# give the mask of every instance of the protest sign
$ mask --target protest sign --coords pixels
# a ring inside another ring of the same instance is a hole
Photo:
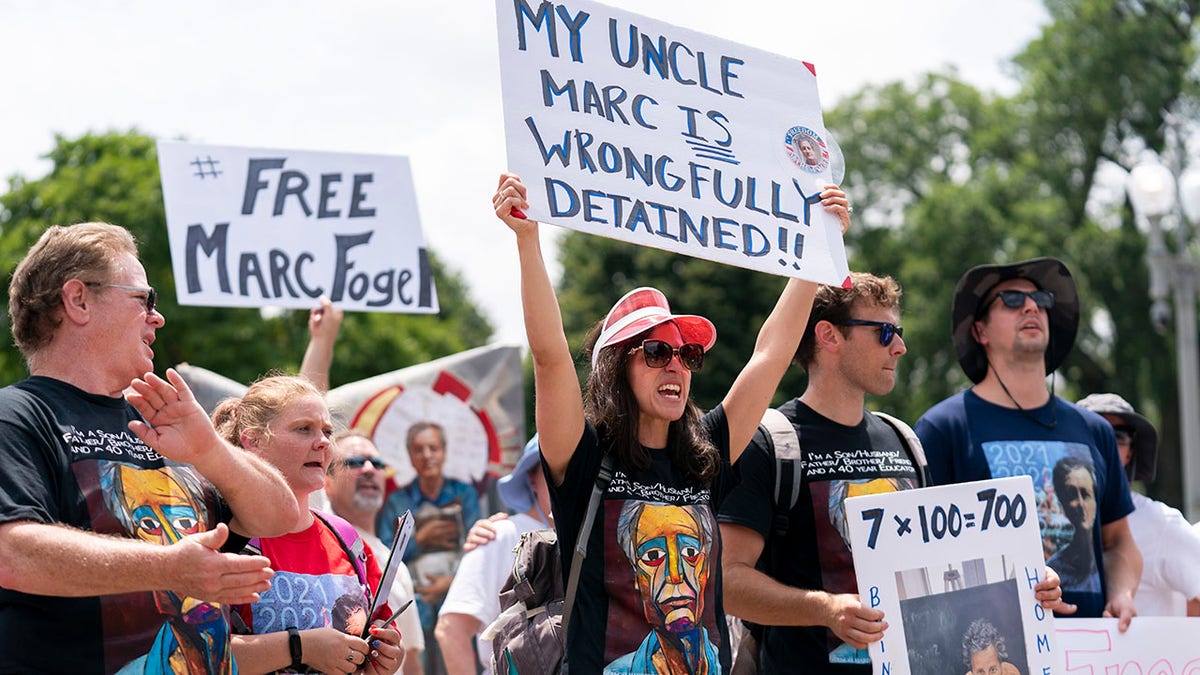
[[[832,144],[822,122],[814,66],[585,0],[568,0],[558,4],[528,0],[497,0],[501,74],[509,170],[521,176],[529,189],[529,217],[576,230],[756,270],[841,285],[849,274],[838,220],[819,206],[819,193],[831,179]]]
[[[437,313],[438,306],[432,273],[419,222],[410,168],[405,157],[217,146],[159,140],[158,153],[178,303],[182,305],[245,307],[276,306],[309,310],[323,294],[343,309],[406,313]]]
[[[973,671],[986,660],[998,668],[1011,663],[1021,675],[1046,672],[1056,664],[1053,616],[1036,602],[1034,586],[1046,576],[1031,481],[1025,476],[846,498],[845,515],[849,528],[860,597],[869,605],[882,610],[889,625],[882,641],[869,645],[874,674],[927,675]]]
[[[326,397],[337,427],[353,427],[371,437],[394,471],[394,484],[405,485],[415,476],[404,442],[407,430],[413,421],[431,420],[446,427],[447,450],[444,471],[447,476],[482,488],[513,467],[525,443],[523,375],[521,369],[521,349],[515,345],[488,345],[336,387]],[[247,386],[195,365],[183,364],[176,367],[205,409],[211,412],[222,398],[244,395]]]
[[[1058,673],[1073,673],[1080,675],[1200,675],[1200,618],[1166,617],[1135,617],[1125,633],[1118,631],[1118,619],[1056,619],[1056,630],[1059,659]]]

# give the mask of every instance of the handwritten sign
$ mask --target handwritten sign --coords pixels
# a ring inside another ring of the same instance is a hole
[[[1027,476],[849,498],[845,504],[860,595],[868,604],[883,611],[889,626],[882,641],[870,645],[873,673],[897,675],[976,671],[978,666],[1014,665],[1021,674],[1049,674],[1056,663],[1053,616],[1036,602],[1034,587],[1045,575],[1032,484]]]
[[[530,217],[585,232],[765,272],[840,284],[848,274],[839,222],[819,206],[819,193],[830,180],[831,145],[821,117],[814,66],[585,0],[556,3],[527,0],[496,0],[508,164],[529,186]]]
[[[158,151],[178,301],[182,305],[257,307],[268,305],[309,310],[322,294],[345,309],[405,313],[437,313],[438,306],[435,287],[418,215],[409,163],[404,157],[258,149],[158,141]]]
[[[1164,617],[1135,617],[1126,633],[1119,633],[1116,619],[1057,619],[1056,630],[1061,661],[1059,673],[1073,673],[1077,675],[1200,675],[1200,618]]]

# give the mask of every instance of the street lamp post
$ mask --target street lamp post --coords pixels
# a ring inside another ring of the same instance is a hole
[[[1200,171],[1190,171],[1177,182],[1175,173],[1153,158],[1140,162],[1130,173],[1128,191],[1136,213],[1148,226],[1148,242],[1147,261],[1150,273],[1151,319],[1157,329],[1165,329],[1171,318],[1167,298],[1169,291],[1174,290],[1174,318],[1177,355],[1184,513],[1191,522],[1200,519],[1200,359],[1198,355],[1196,300],[1197,283],[1200,278],[1200,264],[1188,254],[1188,222],[1200,222]],[[1172,254],[1165,245],[1164,229],[1175,223],[1176,251]],[[1171,214],[1188,220],[1176,223]]]

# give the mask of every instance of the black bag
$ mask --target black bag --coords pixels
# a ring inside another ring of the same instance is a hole
[[[516,548],[513,569],[499,596],[502,613],[483,631],[482,637],[493,640],[492,670],[495,675],[542,675],[567,672],[566,645],[567,630],[589,537],[602,496],[612,479],[613,461],[611,455],[606,454],[601,463],[575,547],[566,593],[562,584],[562,565],[558,539],[554,530],[538,530],[523,534]]]

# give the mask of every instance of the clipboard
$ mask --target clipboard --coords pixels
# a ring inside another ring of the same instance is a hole
[[[373,600],[368,612],[368,617],[375,617],[377,611],[383,606],[391,592],[399,566],[404,564],[403,556],[414,529],[414,520],[410,510],[406,510],[398,519],[392,542],[390,543],[388,559],[383,571],[378,587],[374,591]],[[368,622],[361,637],[366,640],[369,636],[370,621]]]

